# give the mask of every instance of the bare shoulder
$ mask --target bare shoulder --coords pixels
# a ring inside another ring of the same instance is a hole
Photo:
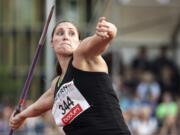
[[[82,55],[80,55],[75,53],[73,56],[73,66],[78,69],[85,71],[98,72],[103,72],[108,73],[108,69],[107,65],[105,61],[102,57],[101,55],[87,58]]]

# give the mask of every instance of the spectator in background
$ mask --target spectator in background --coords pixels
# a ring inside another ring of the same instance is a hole
[[[177,131],[176,122],[176,117],[171,116],[167,116],[165,119],[163,124],[161,128],[160,127],[159,135],[179,135]]]
[[[148,58],[147,54],[147,50],[146,46],[140,46],[138,49],[138,51],[136,55],[135,57],[134,55],[134,60],[133,58],[131,63],[132,64],[130,64],[133,75],[133,80],[132,82],[131,80],[131,85],[133,81],[133,85],[136,87],[137,87],[137,86],[141,80],[141,76],[143,73],[145,71],[151,68],[149,59]]]
[[[155,107],[159,99],[160,93],[161,91],[159,83],[155,80],[154,74],[150,71],[144,71],[142,75],[141,73],[142,78],[141,76],[141,82],[138,84],[137,89],[137,94],[141,101],[146,103],[150,103],[153,107]]]
[[[176,117],[171,116],[167,116],[165,119],[163,124],[161,128],[160,129],[159,135],[179,135],[177,131],[176,122]]]
[[[161,94],[162,92],[162,94],[166,91],[170,92],[173,96],[178,96],[179,94],[179,83],[178,78],[176,78],[177,75],[176,74],[172,67],[168,66],[164,66],[160,71],[159,82],[162,90]],[[162,95],[161,96],[162,98]]]
[[[150,69],[150,64],[147,54],[147,48],[145,46],[141,46],[138,50],[137,56],[135,56],[135,57],[132,61],[131,65],[133,69],[137,71],[137,73],[140,73],[145,70]]]
[[[153,60],[152,65],[153,71],[157,76],[157,78],[160,82],[162,86],[162,87],[166,87],[166,85],[169,89],[169,85],[173,91],[175,91],[176,94],[180,95],[180,89],[179,91],[180,86],[179,82],[180,80],[180,76],[177,65],[176,65],[174,61],[168,57],[168,47],[166,46],[162,46],[159,51],[159,56]],[[165,78],[165,74],[168,74],[169,76],[170,77],[166,76]]]
[[[178,106],[176,102],[174,101],[172,96],[171,93],[167,92],[166,92],[164,93],[163,94],[163,98],[161,103],[157,106],[156,111],[156,116],[158,119],[160,127],[161,126],[163,126],[161,125],[166,126],[162,123],[167,124],[169,125],[170,124],[166,122],[170,122],[169,119],[170,119],[172,123],[173,120],[173,124],[175,122],[177,114],[178,114]]]
[[[169,66],[175,68],[175,64],[168,56],[168,50],[167,46],[163,46],[159,48],[159,55],[152,61],[153,67],[152,65],[154,73],[159,75],[160,70],[165,66]]]
[[[128,92],[134,93],[138,84],[139,84],[139,80],[136,79],[136,74],[134,70],[130,67],[126,67],[125,69],[126,69],[123,74],[122,78],[123,82],[123,89],[124,87],[125,91],[130,91]]]
[[[153,134],[157,131],[158,125],[157,127],[157,122],[156,118],[152,117],[152,111],[151,106],[145,105],[143,105],[143,107],[142,105],[140,109],[139,107],[138,119],[132,119],[132,131],[133,135],[155,135]]]

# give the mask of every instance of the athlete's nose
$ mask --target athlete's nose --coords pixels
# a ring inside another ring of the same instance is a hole
[[[69,38],[68,33],[65,33],[63,37],[63,40],[68,40]]]

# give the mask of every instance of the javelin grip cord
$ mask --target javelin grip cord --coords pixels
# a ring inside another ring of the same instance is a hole
[[[38,48],[36,50],[35,55],[32,62],[29,70],[28,75],[23,88],[19,101],[18,105],[17,106],[13,115],[15,116],[16,114],[17,116],[18,112],[19,114],[25,102],[29,89],[33,74],[35,66],[36,66],[39,56],[40,56],[43,45],[44,45],[47,32],[50,21],[51,20],[54,9],[54,5],[53,5],[49,14],[47,21],[45,23],[42,34],[41,35],[38,45]],[[13,135],[13,131],[14,132],[12,128],[9,133],[9,135]]]

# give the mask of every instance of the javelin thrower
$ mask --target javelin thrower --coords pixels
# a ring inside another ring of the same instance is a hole
[[[118,100],[113,89],[112,83],[111,79],[108,74],[108,68],[106,63],[102,57],[102,53],[107,50],[110,45],[109,43],[116,37],[117,32],[117,28],[114,24],[110,22],[104,17],[100,17],[97,23],[95,33],[92,35],[82,40],[80,40],[79,36],[80,34],[77,27],[73,23],[68,21],[58,22],[54,28],[52,33],[51,40],[51,46],[54,50],[58,61],[58,67],[59,71],[57,75],[53,80],[50,87],[39,99],[15,116],[10,118],[10,125],[12,129],[18,129],[27,118],[38,116],[51,109],[55,122],[58,127],[62,127],[66,135],[130,135],[130,132],[123,118],[121,109],[120,109]]]

